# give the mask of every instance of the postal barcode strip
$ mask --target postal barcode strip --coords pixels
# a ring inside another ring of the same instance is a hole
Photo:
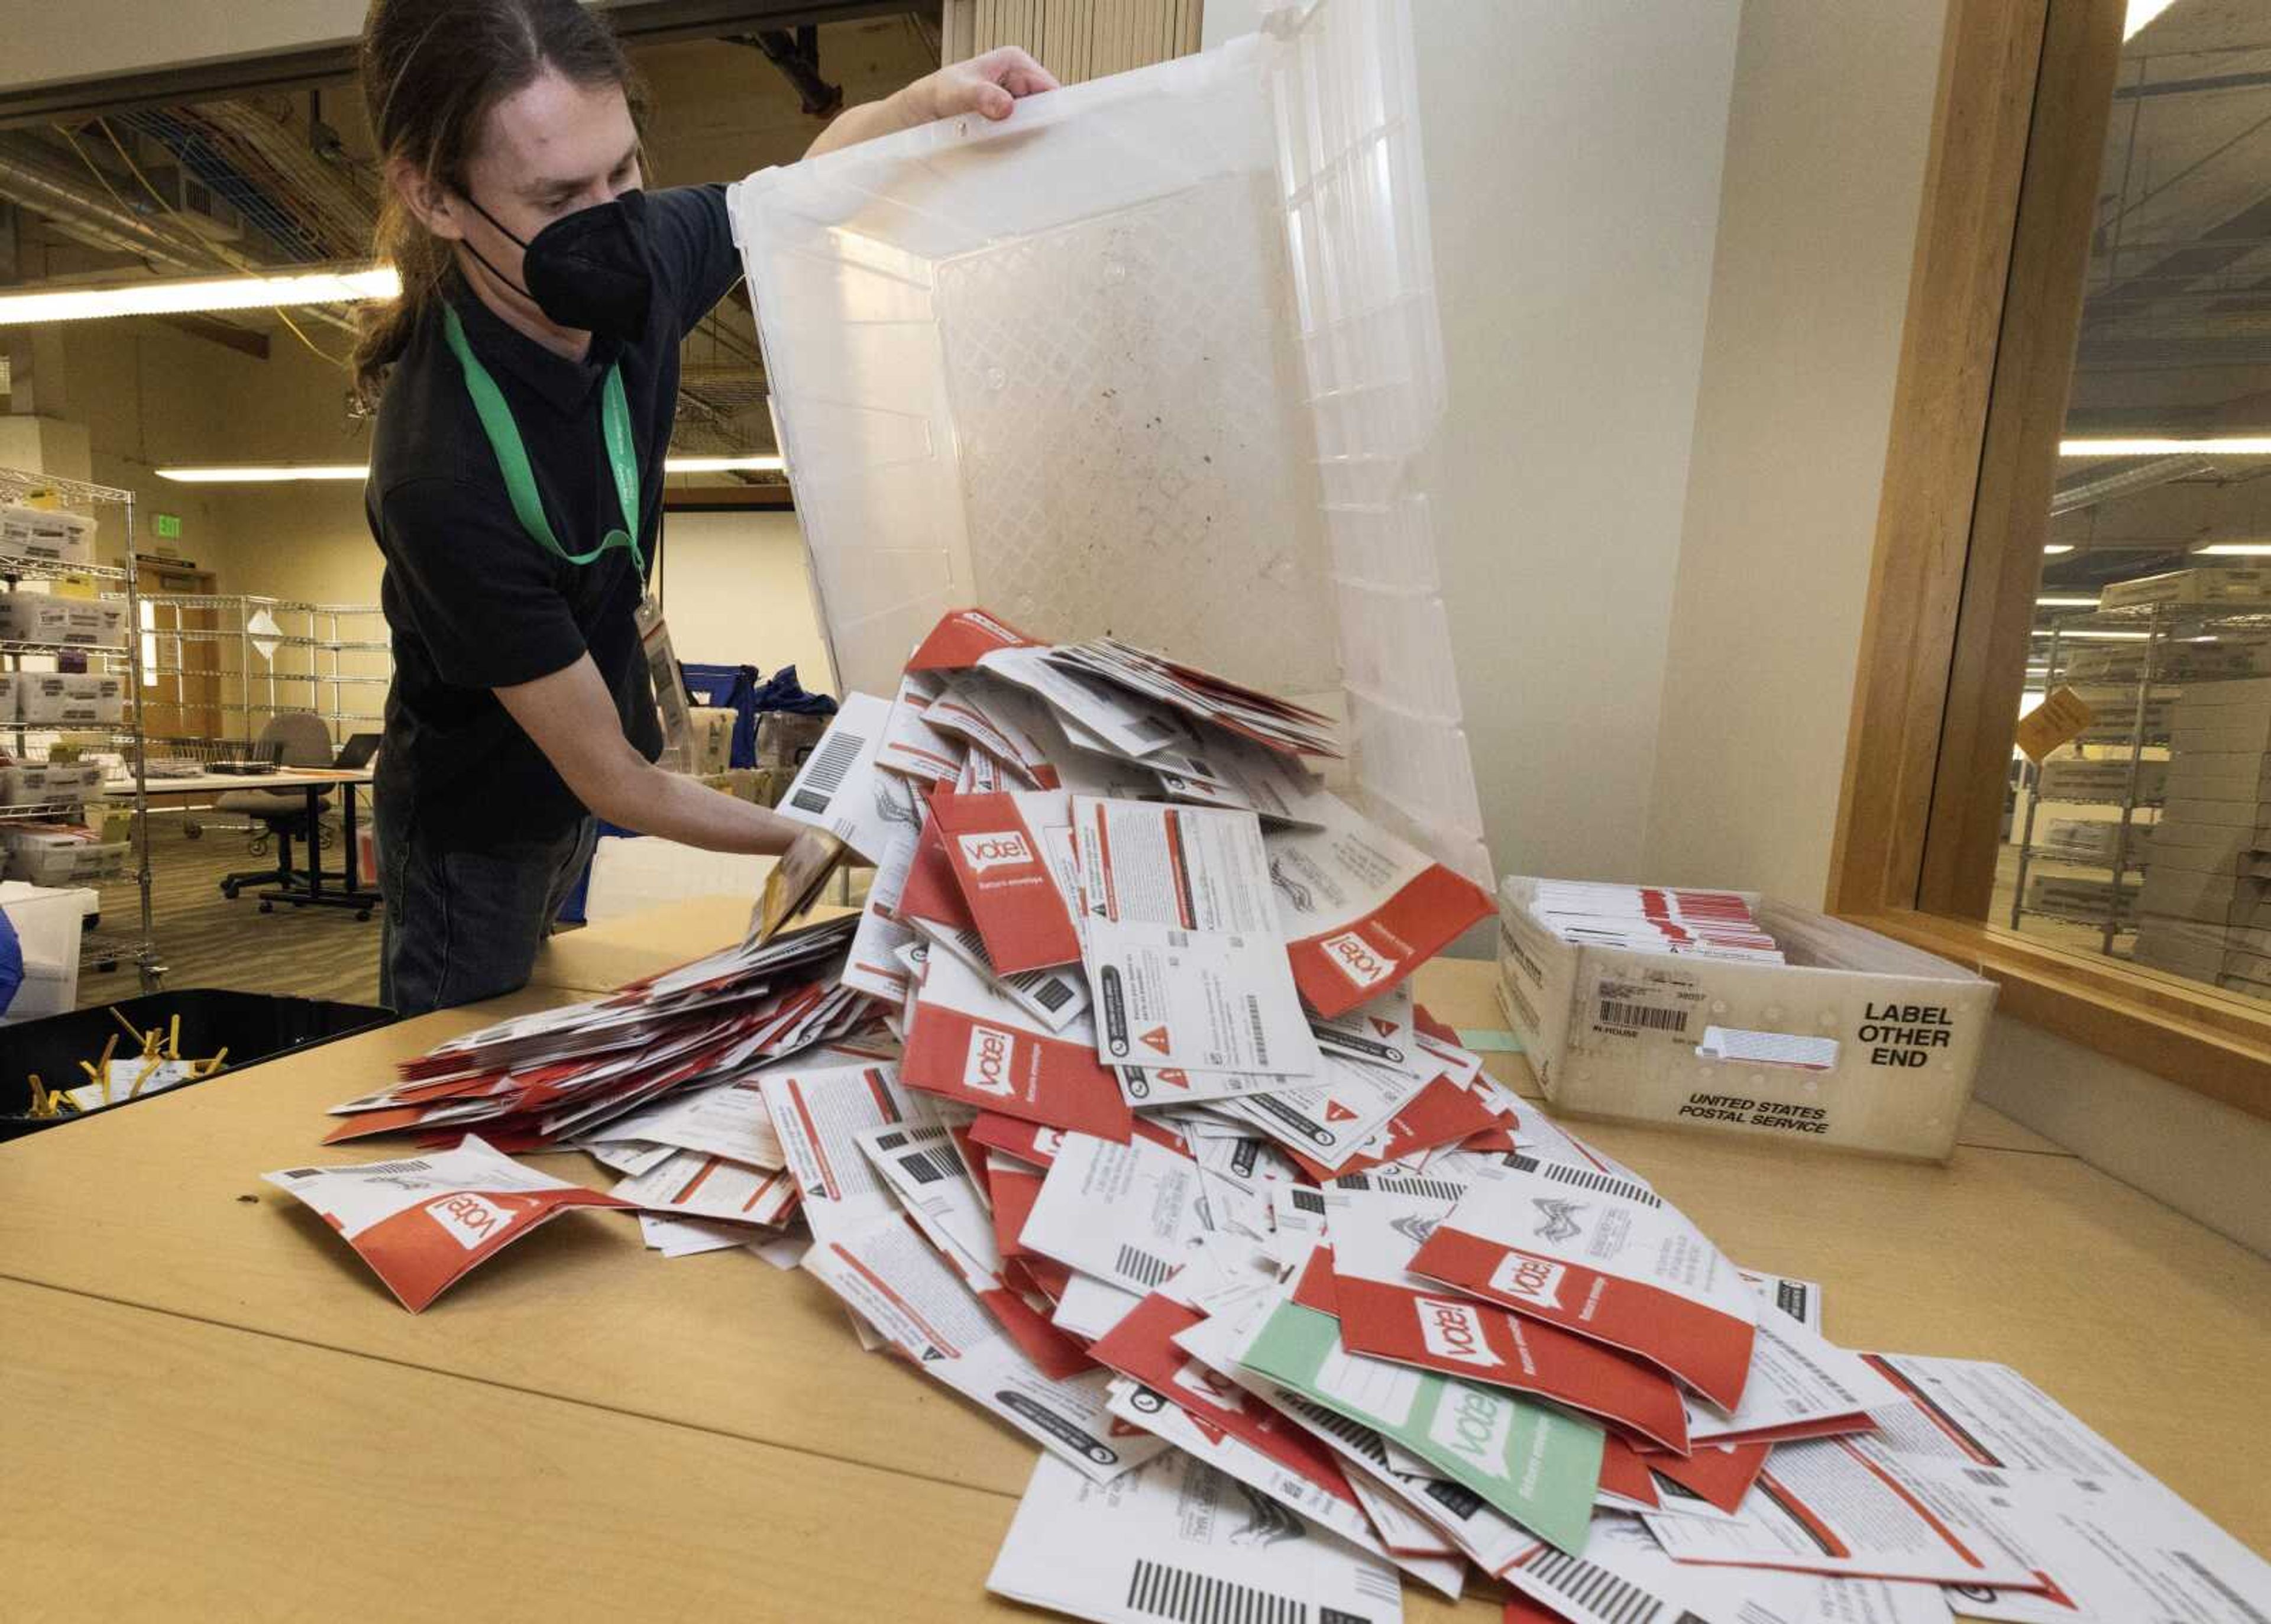
[[[1552,1590],[1584,1607],[1610,1624],[1652,1624],[1664,1612],[1664,1605],[1652,1596],[1605,1569],[1548,1548],[1521,1566],[1523,1574],[1538,1578]]]
[[[1029,989],[1029,996],[1044,1009],[1054,1012],[1070,1001],[1074,995],[1071,985],[1060,977],[1051,975],[1040,978],[1039,984]]]
[[[1337,1436],[1375,1464],[1385,1467],[1389,1459],[1380,1434],[1364,1425],[1281,1388],[1277,1395],[1314,1427]]]
[[[1335,1188],[1418,1196],[1433,1200],[1456,1203],[1466,1194],[1465,1187],[1455,1181],[1421,1177],[1380,1176],[1372,1174],[1359,1173],[1342,1176],[1333,1181]]]
[[[1308,1624],[1310,1612],[1307,1603],[1254,1587],[1213,1578],[1197,1572],[1137,1558],[1131,1576],[1128,1604],[1131,1609],[1187,1624]]]
[[[394,1161],[368,1164],[327,1170],[333,1172],[350,1172],[361,1175],[430,1172],[431,1163],[422,1159],[402,1159]],[[290,1176],[298,1177],[324,1170],[297,1170]]]
[[[1245,1010],[1255,1056],[1255,1069],[1265,1071],[1269,1069],[1270,1056],[1266,1033],[1258,996],[1249,995],[1245,1000]]]
[[[929,1151],[915,1151],[897,1158],[899,1165],[922,1184],[940,1181],[952,1176],[956,1169],[945,1164],[944,1158]]]
[[[1598,1004],[1598,1021],[1602,1025],[1637,1027],[1669,1032],[1684,1032],[1688,1023],[1688,1011],[1684,1009],[1670,1009],[1612,1000],[1601,1000]]]
[[[1172,1271],[1170,1265],[1163,1259],[1145,1250],[1123,1243],[1118,1248],[1116,1265],[1120,1272],[1128,1277],[1140,1281],[1148,1287],[1155,1287],[1165,1280]]]
[[[1517,1170],[1599,1194],[1608,1195],[1650,1207],[1661,1207],[1663,1199],[1654,1192],[1637,1183],[1568,1164],[1544,1161],[1517,1153],[1509,1156],[1507,1162]]]
[[[1322,1196],[1317,1190],[1304,1187],[1295,1186],[1288,1192],[1292,1203],[1298,1210],[1322,1216],[1325,1211],[1325,1204]]]
[[[815,813],[823,812],[864,746],[865,741],[858,735],[840,731],[831,733],[802,774],[794,800],[797,809]]]

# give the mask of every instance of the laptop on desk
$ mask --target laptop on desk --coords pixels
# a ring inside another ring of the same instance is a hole
[[[337,770],[361,771],[369,765],[377,752],[382,736],[376,733],[358,733],[350,736],[342,746],[334,764]]]

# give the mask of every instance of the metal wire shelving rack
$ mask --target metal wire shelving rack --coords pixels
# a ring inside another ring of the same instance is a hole
[[[351,656],[391,656],[379,605],[303,601],[256,594],[147,594],[140,600],[150,607],[144,640],[155,651],[150,674],[184,685],[174,706],[177,714],[206,711],[228,719],[205,737],[175,729],[167,742],[193,751],[197,745],[231,737],[250,746],[266,720],[283,711],[312,711],[331,726],[338,744],[348,732],[377,729],[391,669],[348,669]],[[213,694],[189,698],[185,685],[193,681],[212,682]],[[356,622],[371,622],[376,636],[345,636]],[[192,649],[211,651],[211,663],[192,663]],[[210,620],[211,624],[191,624],[191,617]],[[264,615],[272,630],[258,624]]]
[[[59,669],[66,657],[83,656],[90,671],[123,663],[126,677],[126,727],[112,728],[25,723],[11,718],[0,724],[12,756],[27,760],[34,738],[100,740],[123,746],[122,754],[134,786],[133,857],[138,905],[138,934],[127,940],[105,933],[86,935],[82,942],[81,960],[107,965],[131,955],[143,992],[157,991],[164,973],[155,939],[146,793],[141,648],[135,631],[140,619],[134,494],[129,490],[30,471],[0,468],[0,501],[17,502],[36,496],[51,498],[69,510],[93,516],[123,541],[123,566],[65,564],[44,559],[0,555],[0,591],[13,592],[26,582],[114,584],[126,606],[123,648],[14,640],[0,641],[0,667],[24,672],[26,659],[48,661]],[[39,801],[0,806],[0,820],[35,821],[81,815],[79,801]],[[115,530],[104,510],[115,513]]]

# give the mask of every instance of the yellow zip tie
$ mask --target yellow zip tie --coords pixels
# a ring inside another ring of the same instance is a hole
[[[108,1010],[138,1046],[145,1042],[145,1034],[136,1027],[114,1006],[108,1006]]]
[[[138,1097],[145,1084],[164,1063],[163,1056],[151,1056],[137,1076],[128,1096],[130,1100]]]
[[[169,1057],[175,1060],[180,1060],[179,1038],[181,1017],[177,1012],[173,1016],[170,1025],[170,1032],[168,1053]]]
[[[108,1041],[98,1063],[103,1072],[107,1075],[111,1060],[115,1051],[118,1040],[115,1034],[112,1034]]]
[[[203,1077],[210,1077],[221,1069],[228,1050],[226,1045],[208,1060],[201,1063],[205,1069],[199,1075]]]

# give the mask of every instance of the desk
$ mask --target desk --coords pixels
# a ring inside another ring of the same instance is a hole
[[[304,791],[309,826],[306,867],[297,883],[259,892],[263,912],[271,912],[278,900],[297,907],[309,905],[352,908],[363,919],[382,901],[376,890],[363,888],[357,870],[355,791],[375,781],[370,769],[280,767],[275,772],[249,775],[210,773],[146,781],[143,793],[146,800],[175,795],[218,795],[238,790]],[[341,789],[345,854],[341,886],[326,891],[318,840],[315,835],[322,792],[335,786]],[[136,791],[131,782],[105,786],[106,799],[133,801]]]
[[[984,1596],[982,1582],[1031,1464],[1032,1447],[890,1360],[857,1355],[839,1307],[815,1282],[738,1252],[666,1262],[645,1251],[628,1219],[573,1214],[518,1244],[419,1316],[407,1315],[322,1222],[256,1177],[270,1167],[372,1159],[370,1146],[317,1146],[328,1106],[390,1078],[393,1062],[503,1014],[581,997],[595,965],[617,980],[694,956],[741,932],[748,903],[678,905],[555,938],[530,987],[489,1006],[436,1013],[0,1149],[0,1379],[37,1397],[0,1437],[0,1614],[305,1616],[310,1593],[337,1617],[462,1613],[635,1618],[734,1605],[756,1617],[1031,1618]],[[2021,1136],[1988,1114],[1945,1168],[1790,1152],[1783,1144],[1605,1124],[1587,1134],[1654,1180],[1740,1262],[1823,1281],[1829,1333],[1847,1345],[2000,1360],[2017,1366],[2253,1547],[2271,1548],[2271,1460],[2259,1353],[2271,1340],[2271,1264],[2066,1155],[1974,1142]],[[1488,1026],[1487,967],[1444,962],[1422,972],[1421,997],[1457,1024]],[[607,1181],[580,1155],[543,1158],[562,1177]],[[1418,1621],[1455,1613],[1412,1590],[1406,1614]],[[74,1516],[68,1509],[132,1504],[133,1515]],[[1470,1601],[1456,1616],[1494,1620],[1497,1607]]]

